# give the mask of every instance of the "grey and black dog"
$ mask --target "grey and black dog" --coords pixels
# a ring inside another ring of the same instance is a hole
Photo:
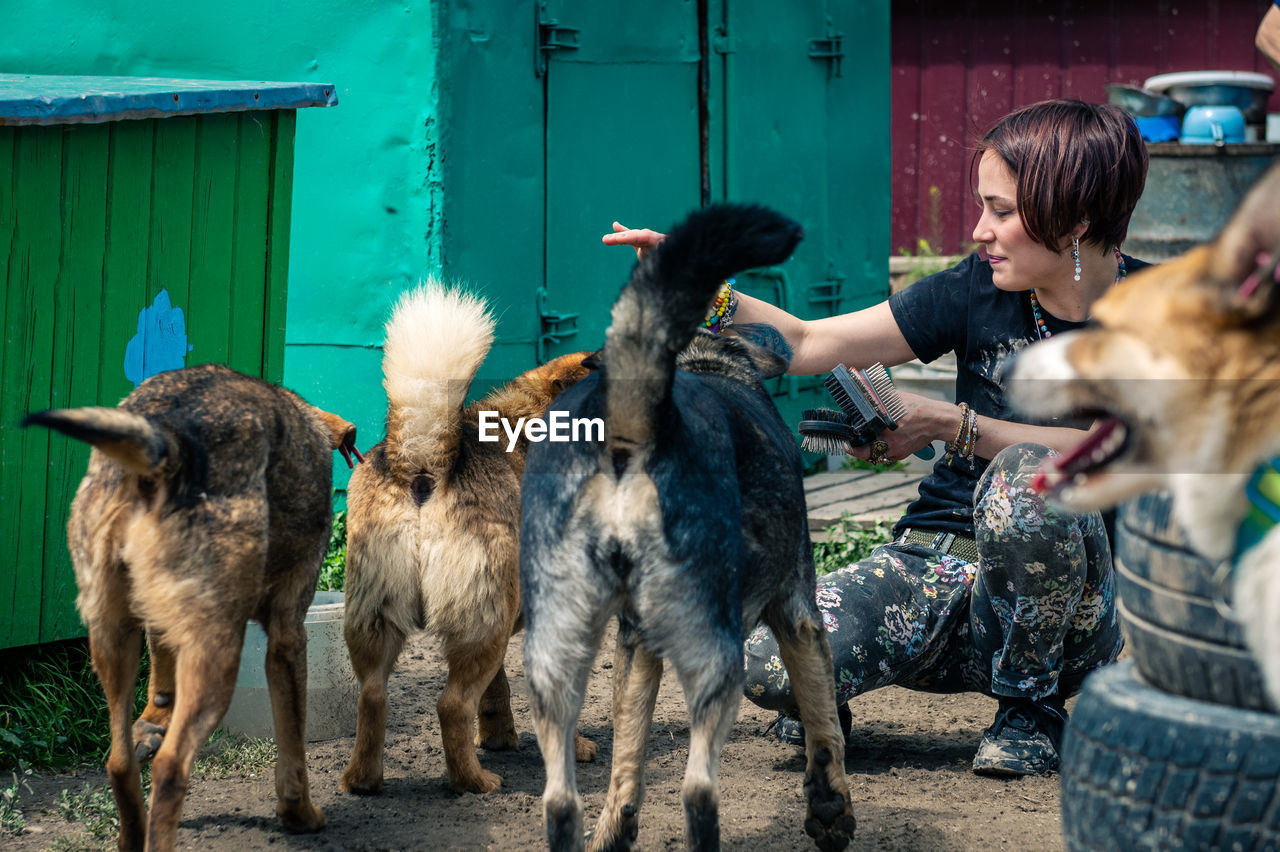
[[[799,450],[761,382],[786,370],[785,346],[773,328],[759,326],[718,337],[696,331],[723,278],[744,269],[783,261],[803,234],[799,224],[761,206],[721,205],[695,212],[639,263],[615,306],[599,370],[558,397],[551,407],[575,417],[605,419],[604,442],[539,442],[529,452],[524,479],[520,569],[525,619],[524,661],[535,727],[547,770],[544,804],[548,840],[553,849],[582,849],[583,820],[574,767],[574,733],[588,673],[609,618],[619,617],[614,693],[614,753],[609,793],[590,843],[592,849],[630,849],[635,841],[643,792],[643,755],[665,657],[677,670],[691,715],[690,754],[682,790],[690,848],[718,849],[718,760],[741,703],[744,635],[762,620],[776,633],[808,735],[805,788],[809,805],[806,829],[822,849],[844,849],[854,829],[837,714],[830,652],[815,601],[815,576],[807,527]]]

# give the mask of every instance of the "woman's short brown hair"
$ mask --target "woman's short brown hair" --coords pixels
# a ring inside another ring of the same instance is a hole
[[[1133,119],[1119,106],[1090,104],[1079,100],[1058,99],[1039,102],[1016,110],[998,121],[978,143],[971,165],[971,175],[985,151],[995,151],[1015,176],[1017,209],[1025,231],[1032,240],[1056,251],[1061,250],[1062,241],[1083,219],[1089,222],[1081,240],[1117,248],[1126,236],[1130,218],[1144,188],[1148,162],[1146,147]]]

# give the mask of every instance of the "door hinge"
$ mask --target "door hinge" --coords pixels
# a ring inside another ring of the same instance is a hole
[[[536,46],[534,58],[536,76],[542,76],[547,72],[547,55],[555,50],[579,50],[578,35],[580,29],[562,26],[556,19],[546,17],[546,0],[539,0],[535,7],[535,36]]]
[[[806,291],[807,299],[811,304],[826,305],[827,314],[833,316],[838,312],[839,304],[843,298],[843,283],[846,277],[829,263],[826,279],[820,282],[810,285]]]
[[[550,360],[549,350],[551,345],[560,343],[566,338],[577,334],[576,320],[579,315],[575,313],[563,313],[547,308],[547,291],[545,287],[539,287],[537,291],[537,304],[540,323],[540,331],[537,342],[537,362],[540,366]]]
[[[843,56],[842,39],[842,34],[829,32],[824,38],[810,39],[808,53],[809,57],[827,62],[827,68],[828,80],[832,77],[841,77],[841,64]]]

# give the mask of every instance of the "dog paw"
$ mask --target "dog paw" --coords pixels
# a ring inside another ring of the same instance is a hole
[[[383,777],[379,774],[369,778],[363,773],[357,772],[354,768],[349,766],[344,773],[340,782],[340,787],[343,791],[358,795],[376,795],[382,793],[384,782]]]
[[[145,763],[151,760],[159,750],[167,729],[165,725],[158,725],[140,717],[135,723],[132,730],[136,757],[139,763]]]
[[[326,824],[326,819],[322,810],[312,805],[299,802],[282,803],[277,810],[278,817],[286,830],[293,833],[309,833],[318,831],[324,828]]]
[[[598,753],[598,746],[591,740],[576,734],[575,739],[575,759],[579,762],[589,762],[594,760]]]
[[[460,792],[485,793],[493,792],[499,789],[501,785],[501,776],[480,768],[477,774],[454,780],[451,783],[454,789]]]
[[[808,805],[808,813],[805,820],[805,831],[823,852],[839,852],[847,847],[856,829],[856,820],[849,805],[847,794],[847,784],[840,785],[840,789],[834,786],[829,775],[832,756],[825,747],[815,754],[813,763],[807,769],[804,789]],[[837,777],[843,778],[842,772],[836,770]]]
[[[478,734],[474,741],[476,746],[493,751],[510,750],[518,747],[518,735],[513,728],[507,731],[482,736]]]

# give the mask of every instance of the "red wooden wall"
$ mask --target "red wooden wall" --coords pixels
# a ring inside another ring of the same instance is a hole
[[[919,236],[946,254],[966,251],[977,212],[969,183],[969,147],[994,121],[1015,107],[1046,98],[1071,97],[1094,102],[1106,102],[1105,83],[1139,84],[1155,73],[1215,69],[1257,71],[1277,75],[1253,45],[1255,31],[1271,0],[902,0],[892,0],[892,84],[892,253],[915,248]],[[1271,111],[1280,111],[1280,97],[1272,96]]]

